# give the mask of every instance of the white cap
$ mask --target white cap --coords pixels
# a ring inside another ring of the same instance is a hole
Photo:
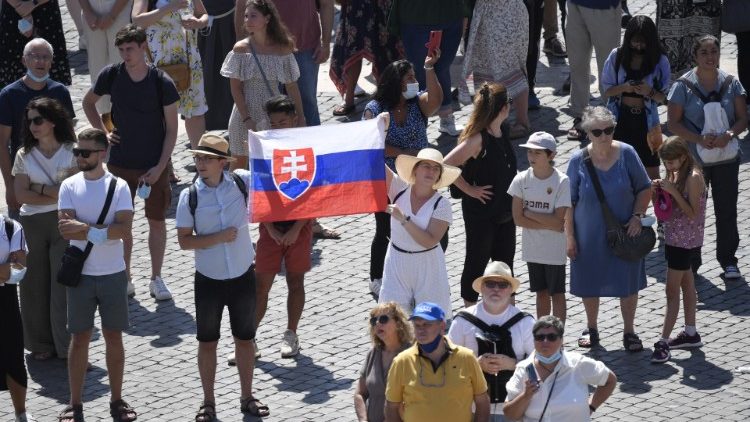
[[[539,131],[531,134],[526,143],[518,146],[523,148],[536,149],[545,149],[556,153],[556,148],[557,142],[553,135],[543,131]]]

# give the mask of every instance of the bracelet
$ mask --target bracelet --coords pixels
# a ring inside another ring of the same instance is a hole
[[[407,216],[401,223],[403,225],[404,225],[411,220],[411,216]]]
[[[597,408],[590,404],[589,405],[589,409],[590,409],[592,413],[596,411],[597,409]]]
[[[40,191],[40,195],[44,195],[44,189],[45,185],[43,184],[42,183]]]
[[[434,66],[429,66],[425,65],[424,68],[424,70],[434,70]]]

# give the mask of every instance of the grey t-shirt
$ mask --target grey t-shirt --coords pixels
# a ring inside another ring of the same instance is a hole
[[[388,372],[391,367],[383,368],[382,363],[382,349],[379,347],[373,347],[368,353],[360,373],[360,377],[364,377],[368,395],[366,402],[367,408],[367,416],[369,422],[382,422],[385,420],[384,411],[386,398],[385,393]],[[411,346],[409,344],[402,345],[401,352]]]

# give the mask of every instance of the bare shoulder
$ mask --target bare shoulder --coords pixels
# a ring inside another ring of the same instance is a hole
[[[245,53],[249,52],[249,42],[246,38],[236,42],[234,46],[232,51],[236,53]]]

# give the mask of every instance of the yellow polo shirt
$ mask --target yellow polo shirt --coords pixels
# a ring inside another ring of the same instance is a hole
[[[459,422],[471,422],[474,396],[486,392],[488,387],[477,360],[470,349],[454,345],[446,338],[448,352],[435,371],[430,359],[421,354],[416,344],[398,355],[394,360],[388,374],[386,390],[386,401],[404,404],[403,417],[404,422],[444,421]]]

